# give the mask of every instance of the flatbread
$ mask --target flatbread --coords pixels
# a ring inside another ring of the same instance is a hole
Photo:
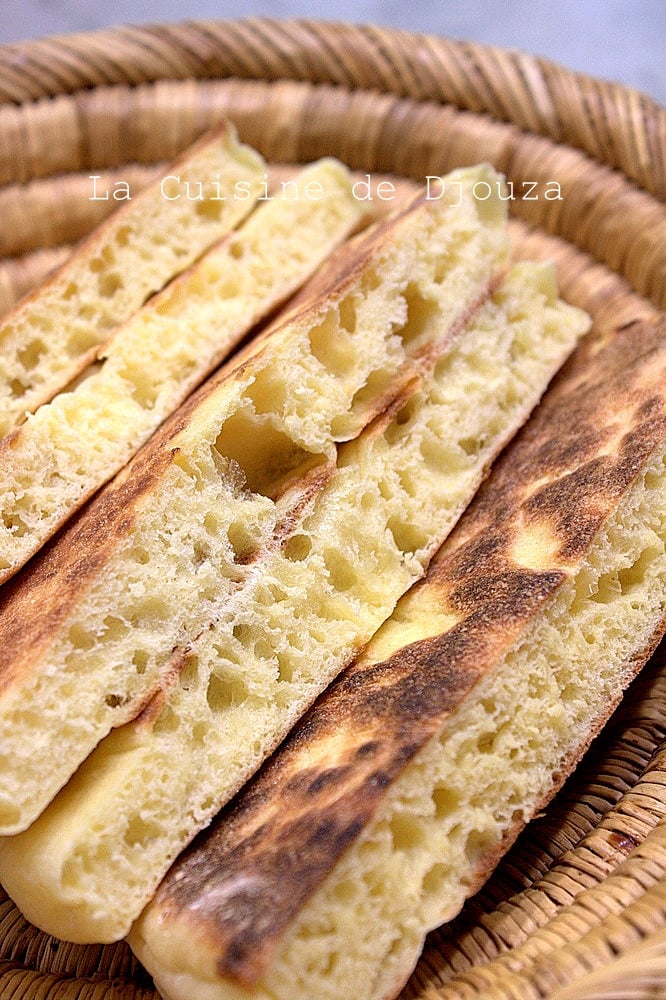
[[[452,918],[484,879],[527,820],[552,796],[612,711],[665,630],[666,607],[666,321],[635,324],[574,358],[516,442],[506,451],[422,581],[408,593],[359,658],[317,703],[270,762],[172,869],[131,934],[131,945],[167,1000],[387,998],[396,996],[416,963],[427,931]]]
[[[0,878],[31,921],[69,939],[108,940],[126,932],[178,852],[249,777],[316,697],[391,613],[397,599],[415,581],[472,496],[490,461],[528,414],[550,378],[588,325],[584,314],[558,301],[552,268],[535,264],[517,266],[456,340],[438,353],[432,346],[423,354],[421,371],[361,435],[341,446],[328,464],[311,467],[310,494],[304,503],[302,476],[295,483],[299,505],[279,527],[279,537],[246,555],[246,574],[237,567],[235,589],[227,591],[205,627],[174,657],[160,692],[136,720],[108,735],[43,815],[24,833],[7,841],[0,851]],[[274,449],[257,452],[250,475],[274,482]]]
[[[21,423],[27,415],[64,388],[93,361],[116,327],[134,313],[149,296],[190,265],[206,248],[230,231],[247,215],[264,189],[265,164],[256,152],[238,142],[233,126],[224,123],[200,140],[169,167],[168,172],[128,200],[85,239],[63,265],[37,289],[25,296],[0,322],[0,439]]]
[[[247,221],[216,245],[114,332],[93,366],[81,376],[76,385],[42,406],[0,444],[0,466],[3,472],[0,488],[0,583],[16,572],[95,491],[112,477],[200,382],[225,358],[254,325],[284,302],[361,222],[363,207],[353,196],[351,176],[341,164],[327,159],[302,171],[290,182],[294,186],[261,203]]]
[[[8,835],[26,828],[104,735],[134,717],[165,684],[191,642],[216,618],[227,599],[252,575],[258,552],[275,545],[323,486],[336,462],[335,441],[355,436],[415,379],[434,353],[443,353],[455,341],[506,265],[507,241],[504,203],[477,202],[472,190],[479,177],[497,177],[487,167],[461,173],[467,195],[458,206],[419,200],[340,250],[281,318],[190,398],[121,472],[20,574],[0,589],[0,830]]]

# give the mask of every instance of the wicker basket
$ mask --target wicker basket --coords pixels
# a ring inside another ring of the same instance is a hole
[[[517,255],[556,258],[564,296],[591,311],[598,328],[620,325],[666,308],[666,112],[642,94],[575,74],[544,60],[485,47],[370,27],[254,20],[117,29],[0,48],[0,310],[5,308],[50,268],[114,203],[90,200],[90,173],[110,184],[119,176],[137,186],[223,114],[233,118],[243,139],[256,146],[269,160],[295,163],[334,153],[356,169],[421,179],[487,158],[514,183],[513,230]],[[404,992],[404,1000],[476,997],[575,1000],[666,997],[666,729],[666,654],[657,654],[577,773],[544,816],[533,823],[487,885],[451,926],[431,936],[421,963]],[[30,927],[0,893],[0,1000],[153,1000],[158,995],[125,946],[75,946],[58,942]]]

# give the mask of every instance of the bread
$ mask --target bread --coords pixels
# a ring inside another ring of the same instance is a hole
[[[0,583],[17,571],[88,497],[116,473],[197,384],[203,380],[253,326],[293,293],[362,219],[363,207],[353,196],[351,177],[342,165],[328,159],[303,170],[271,200],[264,201],[236,232],[230,234],[118,328],[100,353],[99,360],[70,391],[59,393],[0,443],[0,466],[3,472],[0,488]]]
[[[233,127],[225,123],[203,138],[169,168],[167,175],[121,203],[119,209],[95,230],[45,283],[25,297],[0,322],[0,438],[5,436],[31,412],[63,389],[95,359],[115,328],[139,308],[147,298],[193,262],[209,246],[229,231],[248,213],[264,189],[265,163],[252,149],[238,143]]]
[[[26,832],[6,841],[0,850],[0,879],[27,916],[38,925],[70,940],[109,940],[125,934],[177,853],[252,773],[314,699],[390,614],[398,597],[416,580],[472,495],[491,460],[538,399],[546,383],[588,325],[585,315],[557,301],[553,270],[546,265],[518,265],[453,344],[421,346],[420,375],[404,385],[396,400],[362,434],[338,448],[337,458],[320,452],[305,493],[300,473],[288,517],[277,526],[275,540],[243,546],[244,565],[236,565],[235,589],[224,591],[215,583],[215,611],[171,661],[171,675],[141,716],[104,740],[47,810]],[[249,434],[229,420],[218,438],[218,452],[237,455],[255,489],[286,497],[285,486],[265,488],[275,475],[276,436],[249,456]],[[348,347],[326,325],[329,364],[351,365]],[[406,263],[410,284],[425,289],[423,246],[420,258]],[[258,377],[251,387],[264,413],[278,394],[257,393]],[[196,521],[212,514],[189,503],[188,513]],[[359,331],[366,325],[360,302],[355,313]],[[425,315],[440,314],[433,297]],[[306,380],[286,368],[297,387]],[[153,601],[163,593],[148,587]],[[351,327],[349,312],[339,309]],[[166,499],[173,506],[173,488]]]
[[[252,576],[258,553],[275,546],[294,518],[302,515],[335,464],[335,440],[354,436],[420,372],[431,351],[446,351],[506,264],[507,245],[504,204],[476,201],[471,190],[479,176],[496,177],[483,169],[462,174],[467,197],[456,207],[421,200],[339,251],[277,322],[191,397],[122,471],[23,571],[0,590],[0,831],[9,834],[26,828],[108,730],[133,718],[162,685],[189,644],[217,616],[227,597]]]
[[[453,917],[525,823],[551,797],[621,698],[622,691],[649,655],[666,624],[666,323],[629,326],[604,345],[575,357],[517,440],[509,447],[421,581],[404,598],[355,663],[317,703],[270,762],[172,869],[131,934],[131,945],[167,1000],[385,999],[396,996],[417,961],[426,931]]]

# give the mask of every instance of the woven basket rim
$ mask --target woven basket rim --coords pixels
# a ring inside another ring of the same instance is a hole
[[[653,106],[661,115],[666,109],[658,99],[644,90],[598,74],[590,74],[577,70],[554,58],[533,53],[521,46],[501,46],[493,43],[472,41],[465,38],[428,31],[417,31],[365,21],[347,21],[336,18],[293,17],[284,19],[261,15],[249,15],[237,18],[180,18],[168,21],[131,22],[80,31],[47,33],[23,40],[11,42],[0,42],[0,58],[7,52],[29,52],[42,43],[60,44],[69,48],[73,43],[120,38],[127,41],[131,36],[139,39],[173,28],[187,27],[206,28],[228,24],[243,24],[254,27],[283,25],[291,24],[315,30],[323,25],[347,31],[357,31],[363,34],[379,30],[383,33],[412,42],[416,40],[441,40],[470,53],[486,53],[498,57],[517,56],[547,70],[555,69],[567,75],[575,82],[591,82],[606,88],[632,93]]]
[[[319,38],[343,33],[350,42],[356,41],[381,54],[383,38],[419,57],[418,47],[443,46],[464,59],[471,73],[479,72],[479,64],[489,60],[499,66],[510,63],[529,96],[540,90],[551,99],[552,106],[545,109],[546,117],[556,116],[556,122],[543,121],[540,133],[554,135],[552,130],[572,132],[577,109],[562,117],[563,108],[549,81],[573,93],[592,86],[600,111],[597,137],[582,136],[580,141],[568,141],[603,162],[608,162],[597,152],[613,150],[616,130],[630,127],[638,108],[646,123],[645,133],[653,136],[649,181],[635,172],[631,160],[618,164],[629,177],[656,195],[666,198],[666,147],[661,137],[666,136],[666,108],[645,92],[626,85],[571,69],[553,59],[531,54],[521,49],[450,38],[432,33],[337,20],[303,18],[283,19],[261,16],[252,16],[236,19],[191,19],[109,27],[68,34],[55,34],[20,42],[0,44],[0,106],[68,94],[101,84],[100,78],[81,59],[82,54],[91,56],[119,43],[128,48],[134,56],[132,85],[170,79],[217,79],[235,75],[248,79],[233,61],[226,67],[213,62],[187,63],[179,73],[171,58],[160,59],[154,48],[156,38],[176,56],[181,58],[191,32],[204,39],[208,33],[217,39],[224,30],[240,32],[243,37],[260,32],[281,30],[291,45],[296,43],[287,36],[295,31]],[[435,101],[460,108],[470,107],[457,94],[448,92],[415,95],[407,88],[388,87],[377,70],[364,87],[355,82],[352,90],[364,89]],[[331,82],[346,86],[343,72],[329,80],[317,73],[311,62],[307,73],[279,70],[269,64],[258,78],[267,80],[298,79],[313,83]],[[127,83],[122,64],[106,59],[103,84]],[[501,121],[514,121],[481,97],[475,111],[488,114]],[[70,77],[48,73],[48,62],[62,57]],[[32,86],[22,88],[16,77],[29,72]]]

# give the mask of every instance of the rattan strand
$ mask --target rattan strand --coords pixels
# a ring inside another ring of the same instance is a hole
[[[17,180],[26,181],[53,171],[95,171],[127,162],[129,152],[139,162],[169,159],[223,114],[232,116],[244,138],[271,160],[299,163],[334,153],[355,169],[393,173],[421,180],[485,158],[502,170],[513,184],[512,210],[526,221],[573,242],[629,279],[636,290],[666,308],[666,211],[663,204],[616,172],[578,150],[543,137],[525,134],[516,127],[448,107],[398,97],[294,82],[224,81],[203,85],[200,93],[191,82],[161,84],[153,95],[150,88],[115,87],[83,95],[79,100],[38,101],[28,106],[20,123],[16,121],[17,109],[0,107],[0,127],[7,138],[0,179],[8,182],[12,143],[23,151]],[[60,233],[63,222],[54,211],[51,225]],[[52,240],[47,216],[42,222],[47,240]],[[54,156],[51,149],[59,143],[60,152]],[[68,161],[63,150],[73,151]],[[99,160],[93,164],[91,150]]]
[[[265,80],[293,79],[336,84],[346,88],[384,91],[421,101],[429,99],[515,123],[519,128],[586,150],[592,157],[617,168],[652,193],[663,196],[666,190],[666,156],[664,150],[664,111],[654,101],[638,92],[566,70],[544,59],[484,46],[378,28],[303,21],[280,23],[258,17],[238,22],[192,22],[184,24],[123,28],[7,46],[0,71],[0,102],[24,104],[46,95],[52,96],[127,82],[134,84],[163,79],[201,80],[229,77]]]

